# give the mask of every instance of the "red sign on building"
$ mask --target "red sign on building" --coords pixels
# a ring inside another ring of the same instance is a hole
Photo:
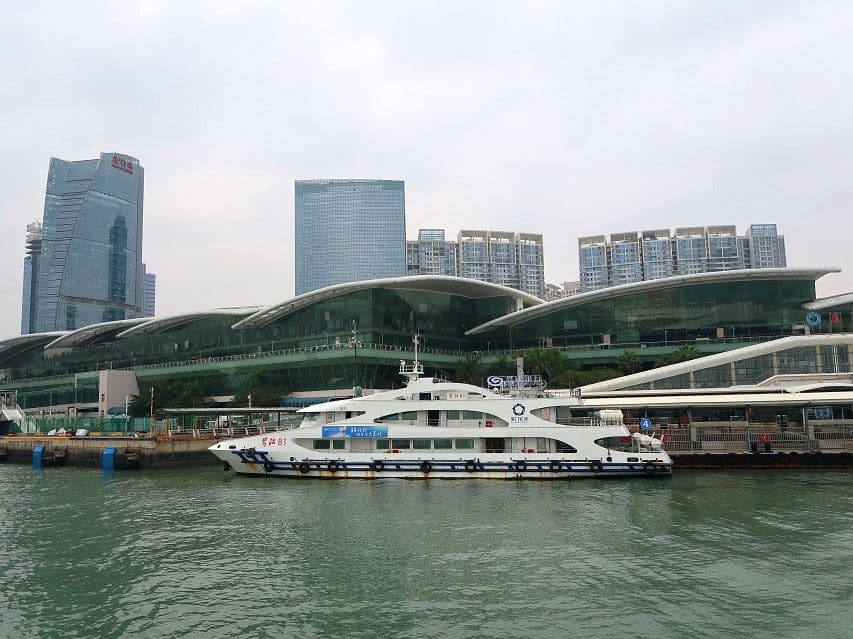
[[[122,158],[116,155],[112,155],[112,166],[119,169],[129,173],[133,175],[133,164],[129,161]]]

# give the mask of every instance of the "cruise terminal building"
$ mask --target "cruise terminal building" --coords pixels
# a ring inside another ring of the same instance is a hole
[[[358,386],[368,389],[399,386],[399,361],[413,358],[412,336],[420,335],[420,359],[428,374],[453,378],[460,366],[473,359],[487,366],[502,357],[512,362],[531,348],[553,348],[582,367],[611,366],[628,350],[648,364],[687,345],[702,355],[718,355],[794,337],[791,348],[756,354],[759,364],[738,367],[722,361],[703,366],[704,357],[693,361],[691,370],[664,378],[636,378],[622,388],[651,389],[660,384],[670,388],[711,383],[724,388],[788,373],[849,374],[853,347],[853,293],[817,300],[814,282],[837,269],[772,268],[717,272],[663,278],[608,288],[548,302],[517,290],[477,280],[440,276],[400,277],[333,285],[266,306],[219,308],[170,316],[110,321],[76,330],[29,334],[0,340],[0,390],[16,394],[16,402],[28,413],[65,411],[80,415],[101,415],[152,384],[177,380],[195,380],[208,396],[224,401],[241,393],[259,375],[295,395],[310,391],[328,395]],[[832,336],[831,344],[808,340],[810,336]]]

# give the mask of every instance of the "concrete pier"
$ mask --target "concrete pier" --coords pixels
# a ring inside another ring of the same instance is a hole
[[[42,457],[45,466],[56,465],[68,465],[90,467],[101,467],[103,454],[106,449],[115,448],[115,469],[134,468],[146,469],[183,467],[218,464],[218,460],[206,450],[214,443],[215,439],[157,439],[150,437],[123,437],[7,436],[0,438],[0,461],[31,464],[33,460],[34,450],[37,446],[43,446]]]

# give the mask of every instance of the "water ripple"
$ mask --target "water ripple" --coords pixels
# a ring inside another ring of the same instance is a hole
[[[853,488],[846,472],[684,473],[669,481],[485,482],[332,482],[251,480],[213,470],[118,473],[66,468],[41,470],[9,465],[0,467],[0,637],[406,637],[725,636],[850,636],[853,632]]]

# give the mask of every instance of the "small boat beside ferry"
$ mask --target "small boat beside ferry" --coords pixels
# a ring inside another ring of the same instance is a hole
[[[413,479],[436,478],[558,479],[592,477],[671,476],[672,461],[656,437],[632,435],[623,423],[621,411],[601,411],[590,418],[568,418],[558,416],[582,411],[582,399],[569,393],[546,392],[535,384],[525,385],[516,377],[511,385],[500,383],[503,378],[490,378],[491,389],[424,376],[416,351],[414,364],[401,361],[401,373],[408,381],[403,388],[301,408],[302,421],[297,428],[218,442],[208,450],[239,474],[307,478],[390,478]]]

